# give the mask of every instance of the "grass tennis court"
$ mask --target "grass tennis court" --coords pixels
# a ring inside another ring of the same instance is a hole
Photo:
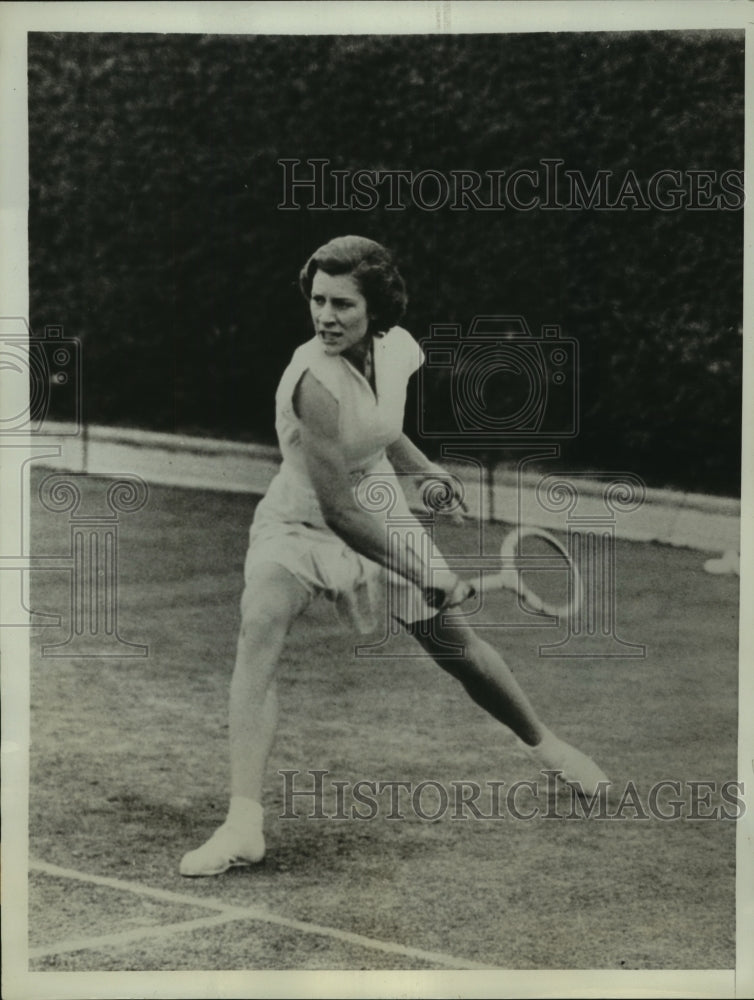
[[[281,721],[265,791],[267,856],[260,867],[200,881],[179,878],[178,861],[223,819],[227,801],[227,692],[235,645],[246,538],[255,500],[247,496],[152,487],[146,507],[119,520],[119,630],[124,639],[149,645],[148,657],[75,659],[42,657],[41,646],[67,636],[70,574],[62,569],[38,570],[31,585],[34,609],[64,614],[61,628],[36,628],[32,638],[30,856],[30,967],[35,970],[433,969],[476,966],[517,969],[726,969],[735,965],[735,826],[726,820],[636,818],[630,807],[618,818],[460,819],[449,810],[433,822],[403,808],[404,820],[389,819],[386,807],[370,820],[329,818],[339,810],[331,793],[322,819],[308,819],[309,799],[299,799],[298,818],[284,819],[284,783],[278,769],[299,770],[298,787],[311,787],[308,770],[327,770],[327,782],[385,781],[507,783],[542,778],[511,736],[475,706],[452,679],[414,653],[411,639],[393,638],[390,658],[354,657],[354,637],[342,632],[328,603],[320,602],[293,629],[280,674]],[[595,757],[620,790],[631,780],[643,798],[662,779],[687,782],[736,779],[738,578],[705,575],[700,552],[618,542],[618,633],[648,648],[644,659],[569,660],[538,657],[537,646],[553,637],[531,628],[494,629],[489,637],[502,650],[544,718],[561,735]],[[70,546],[68,516],[45,511],[36,499],[40,471],[32,482],[32,534],[34,555],[66,555]],[[489,597],[489,618],[510,619],[513,596],[503,593]],[[447,527],[438,537],[460,552],[472,527]],[[104,480],[88,479],[84,489],[94,497],[107,489]],[[503,529],[489,526],[490,548]]]

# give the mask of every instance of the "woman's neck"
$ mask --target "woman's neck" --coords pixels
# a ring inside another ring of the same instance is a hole
[[[371,350],[372,338],[371,334],[367,334],[363,339],[343,352],[343,356],[363,374],[365,370],[366,362]]]

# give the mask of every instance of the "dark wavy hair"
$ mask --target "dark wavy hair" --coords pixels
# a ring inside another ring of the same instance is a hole
[[[368,309],[373,318],[370,327],[372,333],[383,334],[398,323],[404,314],[408,300],[404,281],[396,267],[392,253],[377,242],[361,236],[348,235],[334,238],[315,251],[300,271],[299,283],[305,298],[310,299],[314,276],[319,269],[331,276],[348,274],[354,278],[366,300]]]

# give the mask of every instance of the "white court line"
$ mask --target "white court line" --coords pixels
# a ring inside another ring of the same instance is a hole
[[[71,879],[169,902],[211,909],[223,914],[224,919],[210,918],[162,926],[166,936],[190,928],[192,924],[205,924],[209,921],[220,923],[236,919],[254,920],[299,931],[306,934],[327,937],[364,948],[421,960],[455,970],[490,970],[498,968],[441,952],[434,952],[381,940],[323,925],[281,916],[262,908],[234,906],[215,899],[198,897],[155,888],[114,878],[93,875],[39,861],[33,860],[29,862],[29,869],[53,876]],[[86,945],[81,941],[64,942],[44,948],[44,954],[56,954],[58,948],[73,950],[68,946],[75,943],[75,951],[96,945]],[[145,932],[150,936],[160,936],[158,927],[150,927]],[[147,936],[141,932],[123,932],[129,936]],[[102,941],[93,937],[92,942]],[[106,937],[121,937],[117,934]]]
[[[30,860],[28,868],[53,876],[67,878],[118,890],[128,891],[164,902],[185,905],[189,903],[194,906],[214,910],[223,913],[242,912],[248,917],[262,914],[262,908],[236,907],[218,900],[189,896],[185,894],[151,887],[115,878],[95,875],[57,866],[40,860]]]
[[[221,925],[234,920],[248,919],[248,915],[242,912],[237,914],[232,913],[222,914],[164,925],[143,926],[130,931],[116,932],[91,938],[84,938],[64,940],[53,945],[30,948],[27,954],[30,960],[48,956],[87,950],[98,950],[112,946],[116,946],[147,938],[151,940],[168,937],[176,933]]]

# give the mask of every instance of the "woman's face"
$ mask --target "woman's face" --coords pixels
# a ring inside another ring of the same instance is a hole
[[[316,335],[322,341],[326,354],[335,355],[345,352],[364,341],[367,335],[370,319],[367,302],[360,290],[357,282],[350,274],[330,275],[319,269],[314,275],[310,300],[310,309]]]

